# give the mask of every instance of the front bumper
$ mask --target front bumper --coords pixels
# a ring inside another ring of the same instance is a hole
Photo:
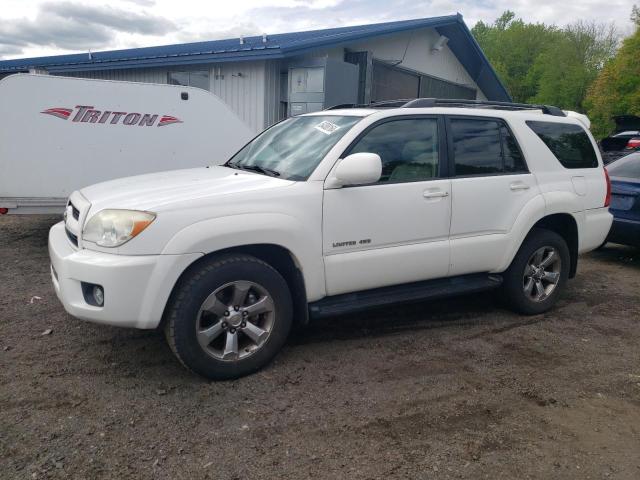
[[[52,227],[49,234],[49,251],[53,284],[57,295],[67,312],[76,317],[88,321],[118,326],[139,328],[143,329],[156,328],[160,322],[167,301],[175,283],[183,271],[203,254],[125,256],[74,248],[66,236],[64,223],[60,222]],[[104,288],[104,306],[98,307],[88,304],[85,300],[82,290],[82,282],[100,285]]]
[[[606,241],[610,242],[633,246],[640,246],[640,221],[615,217],[611,229]]]

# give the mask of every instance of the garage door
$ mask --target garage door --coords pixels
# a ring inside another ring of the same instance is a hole
[[[476,90],[468,87],[425,75],[421,75],[409,70],[374,61],[373,65],[372,86],[372,102],[387,100],[418,98],[416,97],[429,98],[476,99]]]

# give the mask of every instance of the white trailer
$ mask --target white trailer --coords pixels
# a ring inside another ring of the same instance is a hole
[[[250,128],[218,97],[202,89],[180,86],[84,79],[43,75],[17,74],[0,80],[0,213],[61,213],[70,193],[85,186],[115,178],[167,170],[223,163],[255,135]]]

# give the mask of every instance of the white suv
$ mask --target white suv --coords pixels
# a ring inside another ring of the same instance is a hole
[[[470,101],[420,99],[405,103],[390,103],[367,108],[337,108],[286,119],[257,136],[224,165],[132,177],[91,186],[71,194],[64,221],[52,227],[49,238],[52,278],[58,296],[69,314],[93,322],[146,329],[162,326],[175,355],[191,370],[215,380],[249,374],[269,362],[284,344],[293,323],[305,324],[311,318],[344,313],[387,304],[500,288],[506,301],[518,312],[534,315],[552,308],[566,282],[576,274],[578,255],[602,245],[613,219],[608,210],[610,192],[607,176],[585,118],[552,107]]]

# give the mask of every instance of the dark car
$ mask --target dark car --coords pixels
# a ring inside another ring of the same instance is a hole
[[[616,125],[615,132],[610,136],[601,140],[600,147],[604,163],[608,164],[623,156],[635,151],[640,151],[640,117],[632,115],[622,115],[613,117]]]
[[[640,247],[640,153],[632,153],[617,160],[606,167],[611,180],[611,195],[610,211],[614,216],[614,221],[606,241]]]

